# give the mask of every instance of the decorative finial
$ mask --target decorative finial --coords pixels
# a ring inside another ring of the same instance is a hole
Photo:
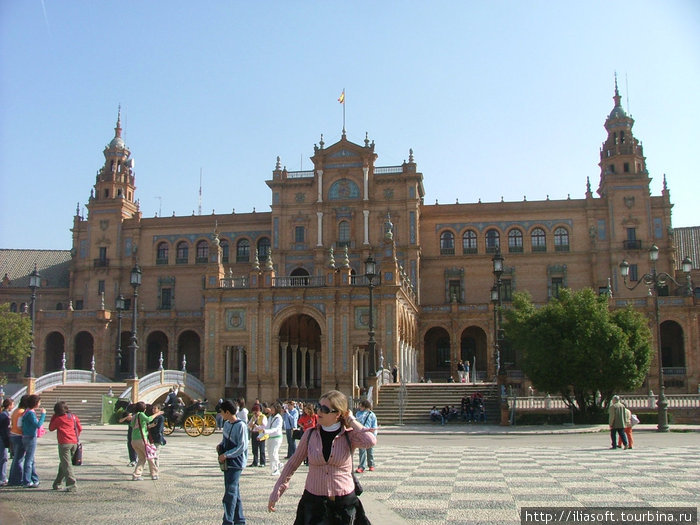
[[[385,241],[389,241],[393,240],[393,224],[391,220],[390,213],[391,212],[387,212],[387,214],[385,222]]]
[[[409,151],[409,163],[414,163],[414,157],[412,148],[410,148]]]
[[[620,105],[621,98],[619,94],[617,78],[617,74],[615,71],[615,94],[613,98],[615,103],[615,107],[619,107]]]
[[[590,193],[591,191],[590,177],[587,177],[587,192]]]
[[[268,251],[266,266],[266,270],[270,271],[274,271],[274,267],[272,257],[272,250],[271,247]]]
[[[666,175],[664,172],[663,177],[663,190],[666,191],[668,190],[667,183]]]
[[[344,255],[342,267],[345,268],[349,268],[350,266],[350,264],[348,254],[348,248],[347,243],[344,247]]]
[[[78,201],[76,208],[76,216],[80,217],[80,204]]]
[[[276,171],[281,169],[281,161],[280,156],[277,156],[276,161],[275,169]]]
[[[323,134],[321,134],[320,139],[319,146],[320,144],[320,149],[323,149],[325,144],[323,138]]]
[[[328,266],[329,268],[334,270],[336,269],[336,265],[334,257],[334,251],[332,245],[329,249],[329,259]]]
[[[119,105],[118,108],[118,117],[115,129],[115,137],[121,138],[121,134],[122,130],[121,125],[121,105]]]
[[[253,265],[253,270],[257,272],[261,271],[260,270],[259,254],[258,249],[256,249],[255,254]]]
[[[369,145],[368,132],[366,132],[365,140],[364,141],[365,147],[369,147]]]

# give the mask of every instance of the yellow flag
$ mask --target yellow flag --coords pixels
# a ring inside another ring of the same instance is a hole
[[[343,91],[338,99],[338,102],[342,104],[344,104],[345,100],[345,94],[344,89]]]

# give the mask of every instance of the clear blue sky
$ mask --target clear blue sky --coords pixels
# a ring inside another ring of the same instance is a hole
[[[379,166],[400,165],[412,147],[424,181],[427,203],[521,200],[584,198],[588,176],[595,191],[599,178],[599,149],[605,137],[604,121],[613,106],[614,72],[618,73],[623,104],[636,120],[634,135],[643,142],[654,195],[660,194],[664,172],[672,195],[674,227],[700,225],[697,151],[700,146],[700,4],[697,0],[556,2],[548,1],[242,2],[0,0],[0,248],[70,249],[71,226],[77,203],[86,204],[121,105],[124,136],[135,160],[137,193],[144,215],[190,215],[197,209],[200,169],[203,173],[202,213],[268,211],[271,198],[264,181],[270,178],[278,154],[289,170],[310,169],[313,147],[323,133],[327,146],[341,138],[342,110],[337,98],[345,87],[348,139],[361,144],[367,131],[375,143]]]

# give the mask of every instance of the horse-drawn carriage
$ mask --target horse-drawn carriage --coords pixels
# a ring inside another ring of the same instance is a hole
[[[201,435],[210,435],[216,430],[216,421],[214,415],[206,412],[207,399],[203,401],[195,400],[190,405],[176,404],[166,405],[164,408],[164,434],[169,435],[174,431],[177,426],[182,427],[189,436],[195,437]]]

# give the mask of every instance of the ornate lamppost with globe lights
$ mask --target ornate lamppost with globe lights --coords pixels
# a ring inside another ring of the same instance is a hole
[[[131,338],[129,347],[131,356],[131,364],[130,375],[131,379],[138,379],[137,370],[137,356],[138,346],[137,327],[138,305],[138,289],[142,281],[142,272],[140,267],[137,263],[131,270],[130,279],[130,283],[134,290],[133,301],[132,329],[131,334]]]

